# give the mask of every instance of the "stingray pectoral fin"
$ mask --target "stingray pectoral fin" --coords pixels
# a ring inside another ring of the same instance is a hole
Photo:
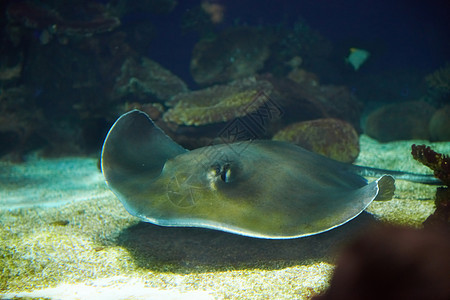
[[[110,187],[116,194],[120,193],[119,198],[136,193],[145,186],[151,183],[153,179],[159,176],[167,160],[188,151],[176,143],[159,128],[153,122],[148,115],[141,111],[133,110],[121,116],[114,124],[110,130],[106,138],[103,146],[101,159],[102,171],[107,182]]]
[[[337,227],[348,222],[358,216],[363,211],[375,200],[390,200],[394,193],[395,188],[394,183],[395,181],[393,177],[389,175],[385,175],[362,187],[349,192],[337,193],[333,193],[333,201],[327,201],[327,207],[319,211],[309,212],[308,217],[310,218],[309,222],[309,226],[302,236],[305,236],[324,232]]]

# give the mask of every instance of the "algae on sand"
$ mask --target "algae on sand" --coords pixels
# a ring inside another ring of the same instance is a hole
[[[269,297],[306,299],[326,289],[333,267],[335,248],[342,240],[349,240],[369,224],[376,222],[369,214],[363,215],[345,225],[320,235],[295,240],[259,240],[205,229],[187,228],[165,228],[142,222],[127,213],[121,204],[107,188],[100,173],[96,168],[96,159],[31,160],[23,165],[0,164],[3,170],[10,170],[2,178],[0,210],[0,298],[6,298],[16,296],[57,298],[57,292],[43,289],[61,287],[61,292],[69,286],[80,286],[96,287],[98,293],[113,289],[127,291],[123,298],[135,296],[144,299],[146,295],[195,295],[213,298],[245,299]],[[373,203],[367,210],[383,221],[419,227],[434,209],[435,187],[398,181],[396,195],[392,201]],[[361,136],[361,153],[356,163],[369,166],[425,173],[431,172],[410,157],[410,144],[423,141],[409,141],[380,144],[365,136]],[[432,147],[440,152],[450,153],[450,143],[433,143]],[[27,186],[29,195],[16,205],[11,201],[26,194]],[[78,174],[67,180],[66,174]],[[42,184],[50,180],[54,185]]]

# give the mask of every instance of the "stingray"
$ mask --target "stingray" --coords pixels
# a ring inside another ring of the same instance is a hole
[[[324,232],[348,222],[365,210],[372,201],[390,200],[395,192],[394,179],[391,175],[383,175],[369,184],[361,174],[384,172],[377,169],[369,169],[335,161],[286,142],[263,140],[257,140],[234,143],[213,145],[189,151],[177,144],[160,129],[144,112],[134,110],[121,116],[111,128],[105,140],[102,151],[102,170],[108,186],[120,200],[128,212],[144,221],[163,226],[199,227],[213,229],[257,238],[284,239],[304,237]]]

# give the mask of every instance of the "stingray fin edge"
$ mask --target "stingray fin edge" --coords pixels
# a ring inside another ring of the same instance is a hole
[[[129,181],[129,178],[136,178],[145,174],[149,180],[156,178],[161,172],[167,160],[188,151],[175,142],[160,129],[146,113],[138,110],[133,110],[120,116],[110,129],[104,142],[101,159],[102,172],[108,184],[113,186],[117,185],[120,186],[124,180]]]

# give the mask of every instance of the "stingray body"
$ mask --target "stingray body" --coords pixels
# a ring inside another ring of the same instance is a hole
[[[121,116],[110,130],[104,144],[102,154],[102,170],[107,183],[129,212],[145,221],[164,226],[204,227],[259,238],[285,239],[307,236],[323,232],[343,224],[357,216],[374,200],[390,200],[394,192],[394,179],[387,174],[368,184],[364,178],[354,172],[352,165],[344,164],[313,153],[295,145],[276,141],[250,141],[233,144],[215,145],[188,151],[171,140],[145,113],[135,110]]]

